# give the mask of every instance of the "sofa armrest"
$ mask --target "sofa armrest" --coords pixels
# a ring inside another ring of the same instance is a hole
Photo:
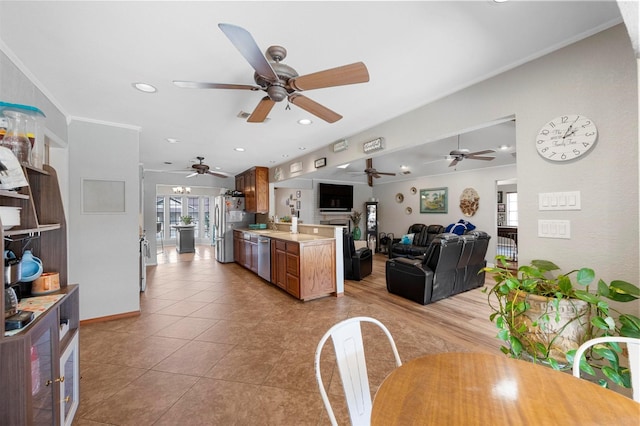
[[[357,250],[356,251],[352,257],[355,258],[363,259],[364,258],[368,258],[372,256],[372,252],[369,248],[365,247],[364,247]]]
[[[421,264],[423,260],[421,259],[413,258],[401,257],[397,257],[399,258],[394,258],[395,261],[401,263],[408,265],[417,266]]]

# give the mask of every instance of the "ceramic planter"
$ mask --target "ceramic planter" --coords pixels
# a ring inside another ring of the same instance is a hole
[[[555,299],[521,292],[517,293],[511,292],[507,300],[518,302],[525,300],[531,307],[513,319],[513,325],[510,330],[512,334],[520,339],[526,358],[537,359],[544,362],[545,355],[535,349],[536,344],[540,344],[549,349],[548,357],[556,360],[561,367],[568,365],[565,354],[569,350],[576,349],[588,339],[591,314],[589,304],[584,301],[576,299],[562,299],[555,307]],[[521,329],[524,324],[524,332],[516,331]]]

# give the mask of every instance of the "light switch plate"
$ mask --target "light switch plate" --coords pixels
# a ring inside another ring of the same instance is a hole
[[[567,192],[539,193],[539,210],[581,210],[580,195],[580,191],[571,191]]]
[[[551,238],[566,239],[570,239],[570,220],[538,220],[538,236],[542,238]]]

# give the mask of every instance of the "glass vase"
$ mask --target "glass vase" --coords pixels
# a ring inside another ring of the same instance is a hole
[[[353,230],[352,232],[354,240],[360,240],[361,236],[361,231],[358,225],[355,225]]]

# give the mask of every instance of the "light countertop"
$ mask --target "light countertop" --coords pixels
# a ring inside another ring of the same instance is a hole
[[[335,240],[335,238],[327,237],[318,235],[304,234],[300,233],[294,234],[287,231],[277,231],[265,229],[264,230],[242,229],[236,229],[239,231],[255,234],[261,236],[278,239],[286,241],[303,242],[310,241],[331,240]]]

